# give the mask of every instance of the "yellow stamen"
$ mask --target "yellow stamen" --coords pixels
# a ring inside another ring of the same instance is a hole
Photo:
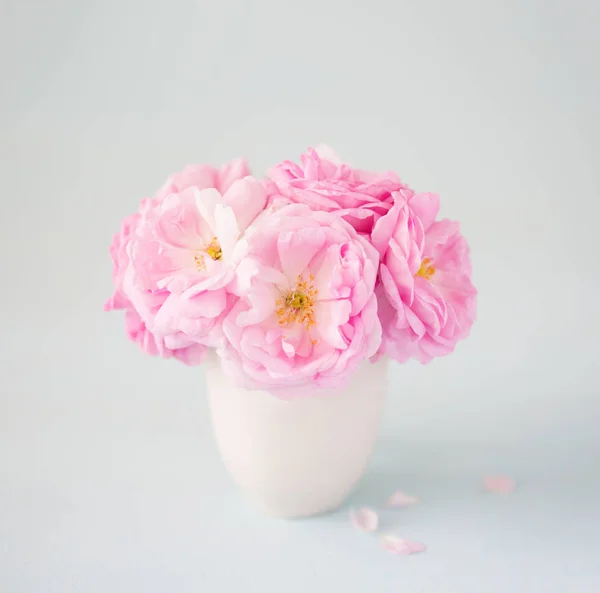
[[[199,253],[194,255],[194,262],[195,266],[198,271],[202,271],[206,269],[206,266],[203,254]]]
[[[315,298],[319,291],[314,288],[314,278],[311,274],[308,281],[304,281],[301,275],[299,275],[294,289],[286,294],[276,301],[277,308],[276,313],[280,325],[287,325],[297,322],[302,324],[307,330],[316,323],[314,319],[314,312]]]
[[[431,264],[431,258],[425,258],[422,262],[420,267],[415,276],[420,276],[426,278],[424,279],[430,280],[435,273],[435,268]]]
[[[221,260],[223,256],[220,244],[219,243],[217,237],[213,237],[211,243],[206,247],[205,252],[214,260]]]

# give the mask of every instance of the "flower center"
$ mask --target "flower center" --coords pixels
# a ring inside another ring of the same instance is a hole
[[[206,247],[205,252],[214,260],[221,260],[223,256],[222,253],[221,247],[217,239],[217,237],[213,237],[211,243]]]
[[[206,265],[205,256],[207,255],[214,261],[222,260],[223,256],[220,244],[219,243],[217,237],[213,237],[210,243],[206,246],[204,250],[196,252],[194,255],[194,265],[198,271],[206,271]]]
[[[307,330],[316,323],[314,319],[314,310],[315,298],[318,292],[314,287],[314,278],[311,274],[308,281],[304,281],[299,274],[295,288],[280,298],[276,301],[278,321],[280,325],[287,325],[297,322],[302,324]]]
[[[202,271],[206,270],[206,267],[204,255],[201,253],[198,253],[194,254],[194,264],[195,266],[198,271]]]
[[[422,262],[420,267],[415,276],[420,276],[426,278],[424,279],[430,280],[435,273],[435,268],[431,264],[431,258],[425,258]]]

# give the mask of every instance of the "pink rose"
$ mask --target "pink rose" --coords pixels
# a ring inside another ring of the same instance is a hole
[[[336,155],[327,147],[321,147],[317,150],[311,148],[301,156],[301,165],[286,160],[275,167],[270,173],[270,177],[284,196],[295,202],[306,204],[315,210],[333,212],[342,217],[360,233],[370,233],[374,223],[393,206],[395,193],[410,189],[392,172],[377,174],[355,169],[341,163]]]
[[[148,210],[142,217],[135,237],[130,241],[129,248],[132,269],[131,296],[135,306],[139,305],[133,295],[150,291],[167,290],[168,296],[155,315],[143,310],[143,301],[137,309],[146,323],[153,332],[163,335],[180,332],[207,346],[219,346],[222,340],[221,318],[230,307],[235,297],[227,292],[227,287],[234,277],[235,268],[245,249],[245,242],[240,240],[242,233],[264,207],[266,196],[262,183],[251,178],[245,178],[234,182],[222,196],[213,188],[202,189],[190,188],[166,196],[163,201]]]
[[[239,264],[237,288],[240,297],[223,321],[223,328],[229,344],[221,353],[226,365],[247,387],[270,389],[281,395],[294,394],[289,388],[310,386],[321,387],[336,387],[346,383],[360,362],[374,355],[381,343],[381,330],[374,291],[378,262],[377,251],[345,221],[331,213],[314,211],[302,203],[284,206],[261,219],[248,233],[248,254]]]
[[[105,304],[105,311],[125,309],[125,322],[126,332],[131,341],[138,344],[143,351],[153,356],[161,356],[165,358],[173,357],[189,365],[198,365],[203,361],[206,349],[203,345],[197,344],[180,334],[175,334],[163,337],[157,336],[150,332],[131,302],[125,292],[125,276],[129,268],[129,257],[127,253],[127,247],[132,236],[136,231],[141,216],[138,212],[124,219],[121,227],[121,231],[114,236],[110,251],[113,262],[113,281],[115,288],[114,294]],[[144,308],[158,310],[167,296],[163,293],[145,293],[146,302]]]
[[[378,249],[381,258],[380,273],[381,285],[378,289],[380,317],[384,328],[382,351],[401,363],[413,357],[424,363],[453,351],[456,343],[468,335],[475,318],[476,302],[476,290],[471,282],[471,267],[467,242],[460,233],[458,223],[446,219],[434,222],[439,208],[439,199],[433,194],[411,194],[406,202],[398,201],[390,211],[376,223],[372,235],[373,245]]]
[[[155,339],[158,353],[200,344],[214,346],[223,342],[221,319],[236,298],[225,289],[234,276],[235,263],[243,252],[243,242],[239,241],[241,234],[263,208],[267,199],[263,184],[245,175],[248,171],[244,161],[234,161],[219,170],[209,166],[189,166],[180,173],[173,175],[152,200],[142,200],[140,211],[124,220],[120,234],[115,237],[111,251],[114,263],[113,276],[116,291],[106,304],[105,309],[124,308],[134,310],[144,329],[130,333],[130,337],[140,343],[138,336],[150,333]],[[144,338],[144,343],[152,343]]]

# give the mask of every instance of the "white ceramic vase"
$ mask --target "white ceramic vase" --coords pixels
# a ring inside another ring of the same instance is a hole
[[[373,364],[367,361],[358,369],[348,388],[284,400],[263,391],[250,391],[235,386],[222,370],[219,359],[215,356],[206,365],[206,381],[216,441],[225,465],[238,487],[270,515],[287,518],[305,517],[330,511],[340,506],[362,476],[375,442],[387,392],[387,364],[385,359]]]

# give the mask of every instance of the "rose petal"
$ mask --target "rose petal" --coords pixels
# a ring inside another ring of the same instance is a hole
[[[240,231],[244,231],[265,207],[266,199],[266,193],[261,182],[250,177],[248,177],[233,182],[223,196],[224,202],[233,209]]]
[[[378,516],[374,510],[365,507],[363,507],[356,510],[351,510],[349,515],[354,526],[364,532],[373,532],[377,530],[379,522]]]
[[[419,499],[416,497],[408,495],[403,492],[399,490],[394,493],[390,497],[387,502],[387,506],[394,507],[404,507],[412,505],[418,503]]]
[[[218,183],[217,188],[221,194],[225,194],[235,181],[251,175],[251,172],[245,159],[241,158],[233,160],[222,167],[221,168],[218,175]]]
[[[382,536],[382,544],[386,550],[393,554],[400,555],[410,555],[416,553],[420,553],[426,551],[426,546],[421,542],[409,540],[391,535]]]
[[[439,211],[440,205],[439,195],[431,193],[423,193],[412,196],[408,203],[410,207],[420,219],[426,231],[433,223]]]
[[[516,488],[516,482],[512,478],[505,476],[486,476],[483,481],[483,485],[486,490],[490,492],[506,494],[513,492]]]

